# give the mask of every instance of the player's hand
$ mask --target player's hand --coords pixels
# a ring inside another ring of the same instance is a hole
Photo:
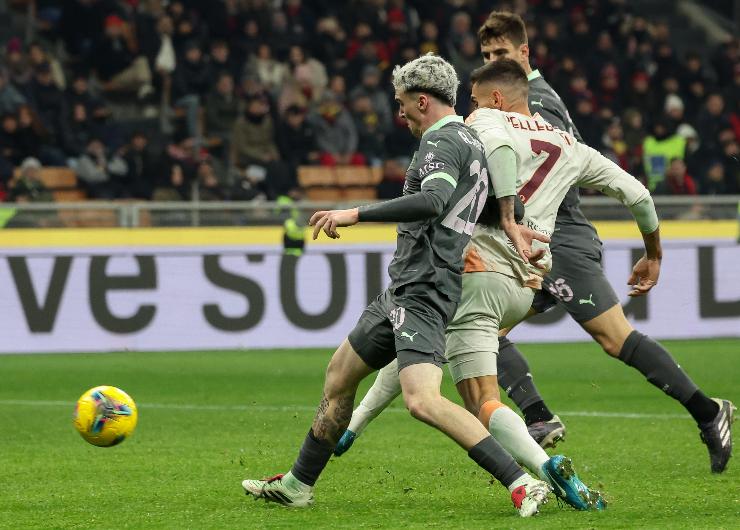
[[[531,247],[535,240],[545,243],[550,243],[550,238],[546,235],[536,231],[522,225],[512,223],[502,227],[504,231],[511,241],[519,255],[525,263],[529,263],[539,269],[543,269],[546,267],[538,262],[546,255],[546,250],[543,248],[533,252]]]
[[[629,278],[627,283],[634,288],[627,294],[631,297],[645,296],[658,282],[661,263],[660,259],[649,259],[644,255],[635,265]]]
[[[336,229],[339,227],[351,226],[357,223],[359,219],[358,208],[342,210],[319,211],[314,214],[309,221],[309,225],[314,227],[313,236],[313,240],[317,239],[320,232],[323,229],[327,236],[333,239],[338,239],[340,236]]]

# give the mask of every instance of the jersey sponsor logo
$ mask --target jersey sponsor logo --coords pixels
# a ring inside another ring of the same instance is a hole
[[[405,331],[401,331],[400,336],[403,338],[407,338],[412,342],[414,341],[414,337],[419,333],[417,332],[412,333],[414,334],[410,334]]]
[[[432,161],[435,157],[435,156],[434,152],[430,152],[425,155],[425,161],[428,162]]]
[[[458,134],[464,142],[476,148],[482,152],[484,152],[484,147],[480,141],[463,130],[458,130]]]
[[[441,140],[434,142],[427,140],[427,143],[434,146],[436,148]]]
[[[582,305],[589,304],[595,307],[596,307],[596,305],[593,301],[593,293],[590,293],[590,295],[588,299],[579,299],[579,305]]]
[[[445,163],[440,161],[435,162],[430,162],[419,168],[419,173],[422,178],[431,172],[445,168]]]

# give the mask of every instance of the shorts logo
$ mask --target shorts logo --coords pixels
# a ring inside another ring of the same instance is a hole
[[[414,341],[414,337],[419,333],[417,332],[412,333],[414,334],[410,334],[405,331],[401,332],[400,336],[404,338],[408,338],[412,343]]]
[[[553,295],[559,299],[564,302],[570,302],[574,297],[572,288],[566,284],[564,279],[560,278],[548,286],[548,289]]]
[[[589,304],[595,307],[596,307],[596,305],[593,301],[593,293],[590,293],[590,295],[588,299],[579,299],[579,303],[580,305]]]
[[[389,318],[393,328],[393,330],[398,330],[403,324],[405,320],[405,308],[401,307],[397,307],[392,310],[389,315]]]

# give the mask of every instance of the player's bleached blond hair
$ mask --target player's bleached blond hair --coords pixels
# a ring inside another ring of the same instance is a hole
[[[458,86],[460,82],[453,66],[441,57],[429,53],[400,66],[396,66],[393,71],[392,82],[395,90],[400,93],[415,92],[420,92],[429,94],[452,107],[455,105]]]

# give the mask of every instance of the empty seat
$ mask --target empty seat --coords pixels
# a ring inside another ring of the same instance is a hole
[[[342,189],[338,187],[312,187],[306,189],[306,196],[309,201],[338,201],[343,199]]]
[[[369,166],[336,166],[336,174],[337,184],[341,186],[366,186],[371,184],[372,176]]]
[[[343,195],[346,200],[373,200],[377,199],[378,193],[376,187],[372,186],[355,186],[351,187],[348,187],[343,190]]]
[[[77,179],[74,170],[66,167],[43,167],[40,171],[40,179],[44,186],[50,190],[61,189],[72,189],[76,187],[77,183]]]
[[[336,174],[334,168],[321,166],[300,166],[297,172],[298,182],[301,187],[306,188],[314,186],[330,186],[336,184]]]
[[[53,198],[55,202],[71,202],[86,201],[86,194],[83,190],[75,189],[61,189],[57,188],[56,190],[52,192]]]

